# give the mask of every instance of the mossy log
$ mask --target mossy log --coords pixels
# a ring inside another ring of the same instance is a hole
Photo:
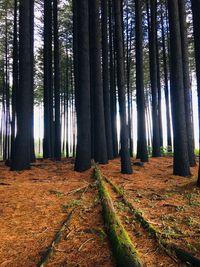
[[[60,241],[62,237],[64,232],[69,224],[70,221],[72,217],[72,215],[75,209],[73,209],[68,215],[64,221],[60,229],[56,234],[54,238],[54,239],[51,244],[48,248],[47,250],[42,256],[37,266],[40,267],[45,267],[51,258],[54,254],[56,246]]]
[[[190,264],[192,266],[199,267],[200,265],[200,259],[197,258],[188,252],[180,248],[176,245],[170,242],[166,241],[166,239],[165,239],[167,236],[161,232],[144,218],[141,211],[137,210],[127,199],[123,191],[119,188],[110,180],[106,177],[105,176],[105,180],[110,184],[113,189],[113,191],[117,193],[122,199],[123,202],[129,209],[134,215],[137,220],[146,231],[157,240],[161,247],[165,249],[168,253],[172,254],[175,253],[175,254],[180,261]]]
[[[138,253],[135,248],[128,235],[114,209],[112,201],[108,191],[106,188],[105,183],[102,178],[99,170],[95,167],[95,177],[98,182],[98,187],[102,205],[103,213],[105,224],[107,231],[108,237],[111,243],[112,247],[116,260],[117,266],[122,267],[141,267],[142,265],[141,261],[140,261]]]

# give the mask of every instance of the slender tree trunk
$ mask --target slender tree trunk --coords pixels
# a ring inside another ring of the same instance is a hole
[[[166,113],[166,117],[167,135],[167,147],[168,151],[171,151],[172,145],[171,129],[170,116],[169,96],[168,76],[168,67],[166,49],[165,32],[163,16],[163,12],[161,12],[161,20],[162,38],[162,51],[163,59],[164,77],[164,91],[165,95]]]
[[[12,98],[12,113],[11,132],[11,159],[12,161],[14,150],[15,133],[16,129],[15,125],[16,123],[16,94],[18,90],[18,82],[19,84],[18,76],[19,68],[18,63],[19,65],[18,58],[18,29],[17,25],[18,17],[18,5],[17,0],[15,0],[14,5],[14,25],[13,34],[14,32],[13,39],[13,79]]]
[[[194,150],[194,132],[193,119],[192,98],[192,93],[190,81],[189,68],[189,61],[188,48],[187,31],[186,16],[185,5],[184,1],[180,0],[178,0],[179,10],[180,27],[181,35],[182,52],[183,70],[184,94],[185,100],[185,104],[186,126],[187,132],[188,148],[188,152],[189,156],[190,166],[193,167],[196,165]]]
[[[197,82],[198,100],[198,105],[199,119],[200,117],[200,18],[199,14],[200,6],[200,0],[192,0],[192,7],[193,19],[194,33],[195,51],[196,68]],[[199,171],[197,184],[200,188],[200,163],[199,166]],[[199,134],[199,149],[200,147],[200,132]],[[199,130],[200,128],[200,119],[199,121]],[[200,161],[200,153],[199,155],[199,163]]]
[[[170,37],[170,51],[171,81],[171,90],[172,112],[173,123],[174,143],[174,175],[187,176],[191,175],[189,166],[189,162],[187,140],[187,135],[185,117],[184,93],[183,74],[182,58],[181,45],[181,41],[180,26],[179,17],[178,0],[172,0],[168,2],[169,17]]]
[[[115,28],[116,53],[117,61],[117,71],[118,91],[119,97],[120,119],[120,127],[121,125],[120,133],[120,137],[121,149],[120,153],[121,157],[121,172],[126,174],[130,174],[132,173],[132,169],[129,150],[128,143],[128,135],[126,111],[125,85],[124,61],[123,44],[122,26],[121,15],[121,9],[120,2],[117,0],[113,0],[114,6]]]
[[[155,157],[159,157],[161,156],[160,149],[160,136],[159,127],[158,106],[158,89],[157,70],[156,49],[156,0],[151,0],[151,19],[149,43],[150,51],[150,77],[151,81],[152,101],[152,110],[153,130],[153,139],[152,156]]]
[[[76,101],[77,123],[77,146],[75,166],[75,171],[85,171],[91,167],[91,127],[90,104],[90,84],[89,51],[89,29],[88,20],[89,22],[88,2],[87,0],[77,1],[79,0],[74,0],[75,7],[74,10],[74,15],[77,19],[76,23],[77,27],[76,28],[77,30],[75,40],[77,40],[77,51],[75,51],[77,57],[77,61],[75,67],[77,67],[77,71],[75,71],[77,84],[75,89],[76,91]]]
[[[53,138],[53,95],[52,72],[52,4],[51,0],[44,0],[44,129],[43,152],[43,157],[46,158],[52,158],[53,156],[53,144],[52,146]]]
[[[31,119],[31,128],[30,139],[31,137],[30,144],[30,152],[31,162],[34,162],[35,160],[35,154],[34,137],[34,62],[35,64],[34,59],[34,0],[30,0],[30,9],[31,17],[30,15],[31,30],[30,36],[31,35],[30,43],[31,49],[31,73],[32,71],[31,78],[32,79],[31,82],[32,86],[31,88],[32,94],[31,92],[32,99],[32,103],[30,107]]]
[[[54,0],[53,3],[53,8],[54,28],[54,86],[55,106],[55,130],[54,149],[54,155],[55,159],[60,160],[61,160],[61,134],[60,107],[60,60],[59,45],[58,26],[58,0]]]
[[[139,0],[135,0],[135,10],[136,18],[135,16],[136,29],[135,27],[136,35],[136,90],[137,108],[138,126],[137,124],[138,132],[137,154],[137,158],[140,158],[142,162],[148,162],[147,141],[146,127],[145,110],[145,105],[144,84],[143,62],[143,51],[142,53],[143,47],[142,48],[143,41],[142,20],[142,16],[141,1]]]
[[[109,48],[108,43],[108,0],[102,0],[101,2],[102,16],[102,54],[103,74],[103,85],[104,105],[105,126],[106,128],[106,138],[107,148],[108,158],[109,160],[113,159],[113,141],[112,137],[111,118],[110,98],[109,77],[109,71],[108,52]]]
[[[110,70],[110,88],[111,114],[112,134],[113,146],[113,150],[114,158],[118,157],[118,145],[117,130],[117,126],[116,122],[117,118],[116,105],[116,95],[115,76],[114,56],[113,39],[113,25],[112,6],[112,0],[109,0],[109,48],[110,60],[109,64],[110,66],[109,72]]]

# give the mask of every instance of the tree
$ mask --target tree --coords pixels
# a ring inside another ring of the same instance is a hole
[[[200,6],[200,0],[192,0],[192,7],[193,19],[194,33],[195,51],[196,68],[197,82],[198,99],[198,103],[199,119],[200,117],[200,18],[199,14]],[[200,164],[199,167],[199,171],[197,184],[200,188]],[[200,133],[199,135],[199,145],[200,143]],[[200,120],[199,121],[199,130],[200,128]],[[200,158],[200,155],[199,156]]]
[[[89,0],[89,9],[90,17],[89,21],[90,25],[90,70],[91,74],[90,75],[91,79],[92,103],[93,123],[94,159],[97,162],[101,164],[105,164],[108,162],[107,151],[106,136],[105,127],[104,104],[103,99],[104,101],[103,90],[102,76],[101,59],[102,55],[101,54],[101,40],[100,17],[100,4],[99,0]]]
[[[160,149],[160,136],[159,127],[158,106],[158,86],[157,65],[157,58],[156,53],[157,55],[156,46],[156,24],[157,26],[156,19],[156,0],[151,0],[150,11],[151,9],[151,13],[150,34],[149,38],[150,68],[150,78],[151,82],[152,102],[152,112],[153,132],[152,155],[154,157],[159,157],[161,156]]]
[[[189,66],[188,44],[187,35],[186,13],[184,1],[180,0],[178,0],[179,10],[180,27],[181,37],[182,60],[183,70],[184,95],[185,101],[185,110],[187,135],[188,145],[188,154],[189,156],[190,166],[193,167],[196,165],[194,151],[194,134],[193,119],[192,98],[192,92],[190,83]]]
[[[75,41],[77,40],[75,47],[77,47],[76,53],[77,59],[75,67],[78,69],[75,71],[76,77],[76,101],[77,123],[77,145],[75,167],[75,171],[85,171],[91,167],[91,128],[90,105],[90,83],[89,44],[89,27],[88,23],[89,19],[88,8],[88,0],[77,1],[79,0],[73,0],[74,9],[74,15],[76,19],[75,37]]]
[[[53,156],[53,139],[53,88],[52,65],[52,1],[50,0],[44,0],[44,55],[44,129],[43,152],[43,157],[46,158],[52,158]]]
[[[125,88],[125,82],[124,63],[123,42],[122,25],[122,21],[121,6],[120,1],[116,0],[113,1],[114,5],[114,9],[115,27],[115,36],[116,48],[117,70],[117,75],[118,93],[119,97],[120,119],[120,138],[121,148],[120,152],[121,160],[121,172],[126,174],[130,174],[132,173],[132,169],[129,150],[128,143],[128,131],[127,126],[126,109]]]
[[[164,21],[163,14],[163,10],[161,7],[161,23],[162,41],[162,53],[163,61],[164,79],[164,92],[165,96],[166,114],[166,118],[167,136],[167,147],[168,151],[171,151],[172,147],[171,127],[170,114],[170,109],[169,102],[170,104],[169,94],[168,75],[168,70],[167,53],[167,49],[165,33]],[[168,37],[168,29],[166,29],[167,35]],[[165,7],[166,9],[166,4]]]
[[[54,155],[55,159],[60,160],[61,158],[61,135],[60,108],[60,60],[59,45],[58,26],[58,0],[54,0],[53,3],[53,8],[54,36],[54,85],[55,105],[55,124],[54,151]]]
[[[113,142],[113,152],[114,158],[118,157],[118,145],[117,130],[116,115],[117,117],[116,104],[117,100],[116,99],[116,86],[115,67],[114,45],[113,43],[114,39],[113,32],[113,19],[112,4],[112,0],[109,0],[109,56],[110,54],[109,60],[110,88],[110,95],[111,119],[112,138]]]
[[[109,160],[113,159],[113,141],[112,136],[111,117],[110,98],[109,77],[109,69],[108,52],[109,48],[108,43],[108,2],[107,0],[103,0],[101,1],[102,19],[102,57],[103,85],[104,105],[105,126],[106,128],[106,138],[107,148],[108,158]]]
[[[170,39],[170,58],[171,90],[172,112],[173,123],[174,141],[174,174],[182,176],[191,176],[189,165],[188,149],[187,140],[187,135],[185,117],[184,93],[183,74],[181,43],[180,23],[179,19],[179,15],[178,0],[172,0],[168,2],[169,19]]]
[[[142,16],[141,1],[137,0],[135,0],[135,20],[136,28],[135,26],[136,36],[136,88],[137,106],[137,110],[138,120],[137,118],[138,126],[138,137],[137,154],[137,158],[141,158],[141,161],[146,162],[148,161],[147,142],[146,129],[145,110],[145,106],[144,85],[143,60],[142,44],[143,40],[142,21]]]
[[[31,32],[33,32],[31,29],[31,20],[30,20],[32,13],[30,12],[31,8],[31,0],[20,0],[19,13],[19,89],[16,95],[16,102],[17,124],[17,133],[14,146],[13,159],[12,157],[11,168],[13,170],[22,170],[29,169],[31,160],[30,156],[30,152],[31,120],[32,92],[32,82],[31,59],[31,41],[32,39]]]

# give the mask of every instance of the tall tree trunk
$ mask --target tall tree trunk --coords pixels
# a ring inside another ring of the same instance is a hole
[[[53,100],[52,67],[52,4],[51,0],[44,0],[44,129],[43,152],[43,157],[46,158],[52,158],[53,156],[53,104]]]
[[[20,0],[19,17],[19,80],[19,89],[17,93],[16,99],[17,107],[16,105],[17,117],[17,135],[15,141],[13,157],[11,165],[11,170],[22,170],[30,168],[30,144],[31,118],[30,109],[32,102],[32,82],[31,59],[31,47],[30,43],[31,37],[31,12],[31,1],[24,0]]]
[[[164,78],[164,89],[165,97],[166,113],[166,117],[167,135],[167,147],[168,151],[171,151],[172,143],[171,130],[170,115],[169,96],[168,76],[168,68],[166,48],[165,32],[163,16],[163,12],[161,10],[161,22],[162,40],[162,52],[163,60]]]
[[[60,115],[61,117],[60,110],[60,59],[59,46],[58,27],[58,0],[54,0],[53,3],[54,32],[54,86],[55,106],[55,126],[54,151],[54,155],[55,159],[60,160],[61,160],[61,126]]]
[[[156,20],[156,0],[151,0],[151,19],[149,43],[150,53],[150,76],[151,82],[152,102],[152,111],[153,129],[153,133],[152,156],[155,157],[159,157],[161,156],[160,149],[160,136],[159,127],[158,106],[158,87],[157,70],[156,49]]]
[[[174,175],[189,176],[190,174],[188,151],[187,140],[187,135],[185,117],[184,93],[183,74],[182,58],[181,45],[181,41],[180,26],[179,17],[178,0],[169,0],[168,3],[169,18],[170,38],[170,53],[171,83],[171,90],[172,112],[173,123],[174,143]]]
[[[14,150],[15,133],[16,129],[15,125],[16,123],[16,96],[19,86],[18,82],[19,84],[18,76],[19,68],[18,63],[19,65],[18,58],[18,28],[17,24],[18,18],[18,2],[19,1],[15,0],[14,5],[14,19],[13,38],[13,79],[12,98],[12,113],[11,132],[11,159],[12,161]]]
[[[195,51],[196,68],[197,82],[198,100],[198,105],[199,119],[200,117],[200,18],[199,14],[200,6],[200,0],[192,0],[192,5],[193,19],[194,33]],[[199,166],[199,171],[197,184],[200,188],[200,163]],[[199,149],[200,147],[200,132],[199,134]],[[200,119],[199,121],[199,130],[200,128]],[[199,155],[199,163],[200,161],[200,153]]]
[[[110,98],[109,77],[109,71],[108,52],[109,48],[108,43],[108,0],[102,0],[101,2],[102,16],[102,55],[103,75],[103,85],[104,105],[105,126],[106,128],[106,138],[107,148],[108,158],[109,160],[113,159],[113,141],[112,137],[111,118]]]
[[[116,119],[117,121],[116,102],[116,95],[115,76],[115,71],[114,56],[113,37],[113,25],[112,6],[112,0],[109,0],[109,47],[110,61],[109,63],[110,67],[109,72],[110,70],[110,88],[111,114],[112,133],[113,147],[113,152],[114,158],[118,157],[118,145],[117,130],[117,126]]]
[[[31,28],[30,26],[31,34],[30,32],[31,37],[30,41],[31,51],[31,72],[32,72],[31,76],[32,80],[31,79],[32,89],[31,87],[32,93],[31,92],[32,99],[32,103],[30,108],[31,116],[31,124],[30,141],[30,152],[31,162],[34,162],[35,160],[35,155],[34,138],[34,62],[35,64],[34,59],[34,0],[30,0],[30,11],[31,15],[30,18]]]
[[[84,0],[80,1],[76,0],[73,0],[74,4],[74,15],[77,19],[76,24],[77,25],[76,30],[77,30],[76,34],[77,45],[76,43],[77,51],[74,53],[77,53],[77,61],[75,67],[77,67],[77,71],[75,71],[77,82],[75,90],[76,90],[76,101],[77,123],[77,146],[75,166],[75,171],[85,171],[91,167],[91,127],[90,104],[90,87],[89,48],[89,27],[88,23],[89,19],[88,8],[88,0]]]
[[[137,126],[138,132],[137,153],[137,158],[140,158],[142,162],[148,162],[147,141],[146,127],[145,110],[145,105],[144,84],[143,62],[143,46],[142,48],[143,41],[142,20],[142,16],[141,1],[139,0],[135,0],[135,19],[136,29],[135,27],[136,35],[136,89],[137,111],[137,121],[138,125]]]
[[[188,49],[187,30],[186,17],[185,2],[182,0],[178,0],[179,10],[180,27],[181,35],[182,52],[183,72],[184,91],[185,103],[186,127],[187,131],[188,148],[188,152],[189,156],[190,166],[193,167],[196,165],[194,150],[194,132],[193,119],[192,98],[192,93],[190,81],[189,68],[189,60]]]
[[[126,174],[130,174],[132,173],[132,169],[129,150],[128,143],[128,132],[127,125],[126,108],[125,87],[125,82],[124,63],[123,42],[122,26],[121,15],[121,6],[119,1],[117,0],[113,0],[114,6],[115,28],[116,53],[117,61],[117,70],[118,92],[119,97],[120,119],[120,137],[121,149],[120,153],[121,157],[121,172]]]
[[[100,18],[100,0],[89,0],[90,20],[89,19],[90,26],[90,40],[91,38],[90,45],[91,45],[90,50],[90,60],[91,82],[91,89],[93,92],[93,105],[94,121],[93,119],[94,127],[94,160],[102,164],[106,164],[108,160],[107,153],[106,135],[105,128],[104,106],[103,99],[104,98],[103,93],[102,73],[101,66],[101,41]]]

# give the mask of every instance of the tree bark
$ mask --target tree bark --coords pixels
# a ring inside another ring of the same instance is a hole
[[[179,17],[178,0],[169,0],[168,3],[169,18],[170,40],[170,52],[171,84],[171,90],[172,112],[173,123],[174,143],[174,165],[173,167],[174,171],[174,175],[187,176],[191,176],[189,165],[188,149],[187,140],[187,135],[185,119],[184,91],[183,76],[182,56],[181,47],[181,38]]]
[[[129,150],[128,143],[128,134],[127,121],[126,108],[125,87],[125,80],[124,63],[123,42],[122,26],[121,15],[121,6],[119,1],[117,0],[113,0],[114,6],[115,28],[116,53],[117,63],[117,71],[118,93],[119,97],[120,119],[120,137],[121,149],[120,153],[121,157],[121,172],[126,174],[130,174],[132,173],[132,169]]]

